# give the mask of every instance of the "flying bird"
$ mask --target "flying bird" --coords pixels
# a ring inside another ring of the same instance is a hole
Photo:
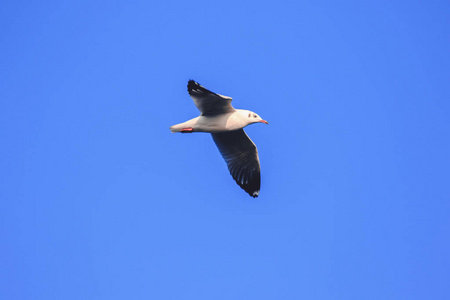
[[[242,129],[248,125],[255,123],[268,123],[255,113],[249,110],[235,109],[231,104],[232,98],[209,91],[198,83],[193,80],[189,80],[187,86],[189,94],[200,112],[200,116],[179,124],[174,125],[170,127],[171,132],[191,133],[196,132],[204,132],[211,133],[212,137],[220,152],[227,164],[230,173],[237,184],[251,196],[255,198],[258,197],[260,190],[260,164],[257,149],[255,145]]]

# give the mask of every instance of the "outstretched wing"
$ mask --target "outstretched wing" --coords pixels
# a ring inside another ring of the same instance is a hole
[[[201,115],[214,115],[227,113],[236,111],[231,104],[232,98],[211,92],[193,80],[189,80],[187,88],[190,95],[194,101],[195,104],[201,113]]]
[[[230,173],[237,184],[251,196],[255,198],[258,197],[260,189],[260,166],[257,149],[255,145],[242,129],[239,130],[219,133],[212,133],[213,139],[226,162]]]

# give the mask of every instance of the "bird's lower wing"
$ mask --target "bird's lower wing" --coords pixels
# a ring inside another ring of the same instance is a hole
[[[255,145],[246,134],[243,129],[239,130],[219,133],[212,133],[213,139],[226,162],[230,173],[238,185],[253,197],[258,197],[260,189],[260,166],[257,149]]]

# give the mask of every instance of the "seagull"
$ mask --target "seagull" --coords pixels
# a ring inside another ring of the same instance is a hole
[[[231,104],[232,98],[212,92],[193,80],[189,80],[187,86],[188,92],[200,112],[200,116],[170,127],[172,133],[178,132],[185,133],[202,132],[211,133],[213,139],[228,167],[230,173],[237,184],[251,196],[255,198],[259,196],[260,188],[260,164],[256,146],[242,129],[248,125],[255,123],[260,123],[269,124],[253,111],[239,109],[235,109]]]

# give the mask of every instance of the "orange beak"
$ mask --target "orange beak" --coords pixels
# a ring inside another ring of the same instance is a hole
[[[260,120],[262,121],[258,121],[260,122],[268,125],[269,124],[268,121],[264,120]]]

